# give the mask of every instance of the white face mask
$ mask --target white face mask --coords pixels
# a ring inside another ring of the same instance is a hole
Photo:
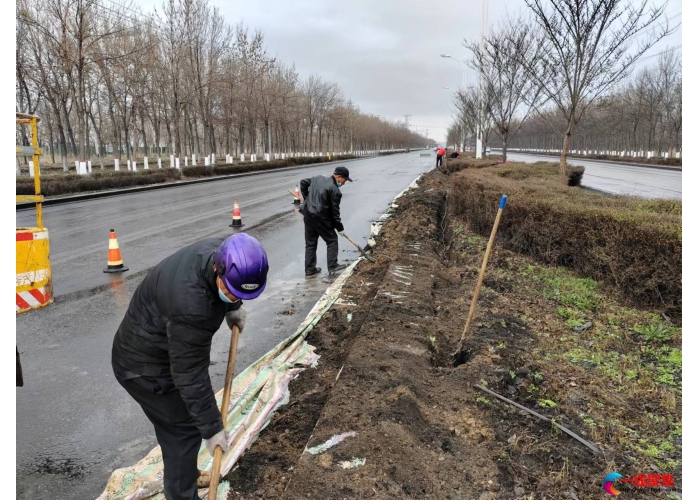
[[[224,294],[220,288],[217,288],[218,290],[219,295],[222,301],[226,302],[227,303],[232,304],[235,302],[233,301],[232,301]]]

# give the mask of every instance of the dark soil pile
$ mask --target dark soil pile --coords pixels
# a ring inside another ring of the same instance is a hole
[[[466,363],[454,368],[450,356],[461,336],[486,242],[451,211],[450,178],[434,171],[426,176],[419,189],[400,199],[395,216],[384,226],[374,253],[377,263],[362,262],[345,285],[342,300],[319,323],[308,339],[321,355],[317,370],[306,370],[290,386],[291,402],[280,410],[230,475],[232,498],[338,499],[347,498],[515,499],[542,498],[600,499],[604,474],[615,470],[627,478],[642,473],[674,474],[675,486],[680,488],[681,428],[680,329],[653,312],[622,307],[592,280],[563,269],[536,265],[532,259],[495,246],[467,346],[470,354]],[[473,388],[477,383],[548,416],[594,444],[602,453],[596,454],[552,426]],[[316,455],[304,451],[347,431],[357,434]],[[634,498],[666,498],[667,491],[635,488]]]

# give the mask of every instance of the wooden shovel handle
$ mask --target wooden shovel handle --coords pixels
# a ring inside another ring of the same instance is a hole
[[[345,233],[343,231],[343,236],[352,244],[359,249],[360,249],[359,245],[353,240]]]
[[[288,192],[291,194],[301,202],[303,202],[303,198],[300,193],[298,197],[295,193],[288,189]]]
[[[501,200],[495,221],[487,246],[474,293],[472,299],[467,320],[461,339],[462,342],[469,333],[475,310],[477,301],[486,271],[487,264],[501,217],[507,199],[506,195],[502,195]]]
[[[226,374],[225,379],[224,392],[221,405],[221,412],[224,430],[225,430],[228,411],[228,407],[230,402],[231,388],[234,370],[237,354],[237,349],[240,332],[238,326],[234,325],[232,329],[231,340]],[[222,448],[217,446],[215,450],[211,474],[210,484],[207,496],[208,500],[216,500],[216,496],[220,477],[220,471],[223,452]]]

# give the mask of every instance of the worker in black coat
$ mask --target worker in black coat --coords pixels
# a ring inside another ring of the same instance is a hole
[[[164,492],[167,500],[192,500],[197,498],[197,480],[200,473],[197,466],[197,458],[203,438],[211,455],[219,445],[225,452],[230,448],[209,376],[210,354],[212,338],[226,318],[229,328],[236,324],[242,332],[245,326],[246,312],[241,301],[257,298],[265,288],[268,266],[267,256],[261,244],[254,238],[242,232],[226,238],[209,238],[186,246],[155,266],[138,286],[114,338],[112,350],[112,365],[116,379],[138,403],[154,426],[164,463]]]
[[[304,215],[305,231],[305,273],[308,278],[321,272],[321,268],[316,266],[318,238],[322,237],[327,247],[327,262],[329,274],[335,273],[348,266],[338,264],[338,238],[336,230],[343,235],[344,227],[341,220],[339,207],[342,196],[340,189],[347,181],[352,182],[348,169],[339,165],[331,176],[317,176],[301,180],[300,185],[301,193],[304,200],[299,210]]]

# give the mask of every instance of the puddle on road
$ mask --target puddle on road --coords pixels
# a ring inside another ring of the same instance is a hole
[[[28,474],[41,475],[45,475],[60,476],[72,480],[77,480],[82,479],[90,472],[88,466],[78,462],[78,460],[71,458],[60,458],[44,457],[35,461],[28,469]]]
[[[110,288],[112,297],[118,309],[125,312],[128,306],[130,297],[128,289],[125,283],[124,276],[120,274],[118,275],[112,274],[110,277]]]

